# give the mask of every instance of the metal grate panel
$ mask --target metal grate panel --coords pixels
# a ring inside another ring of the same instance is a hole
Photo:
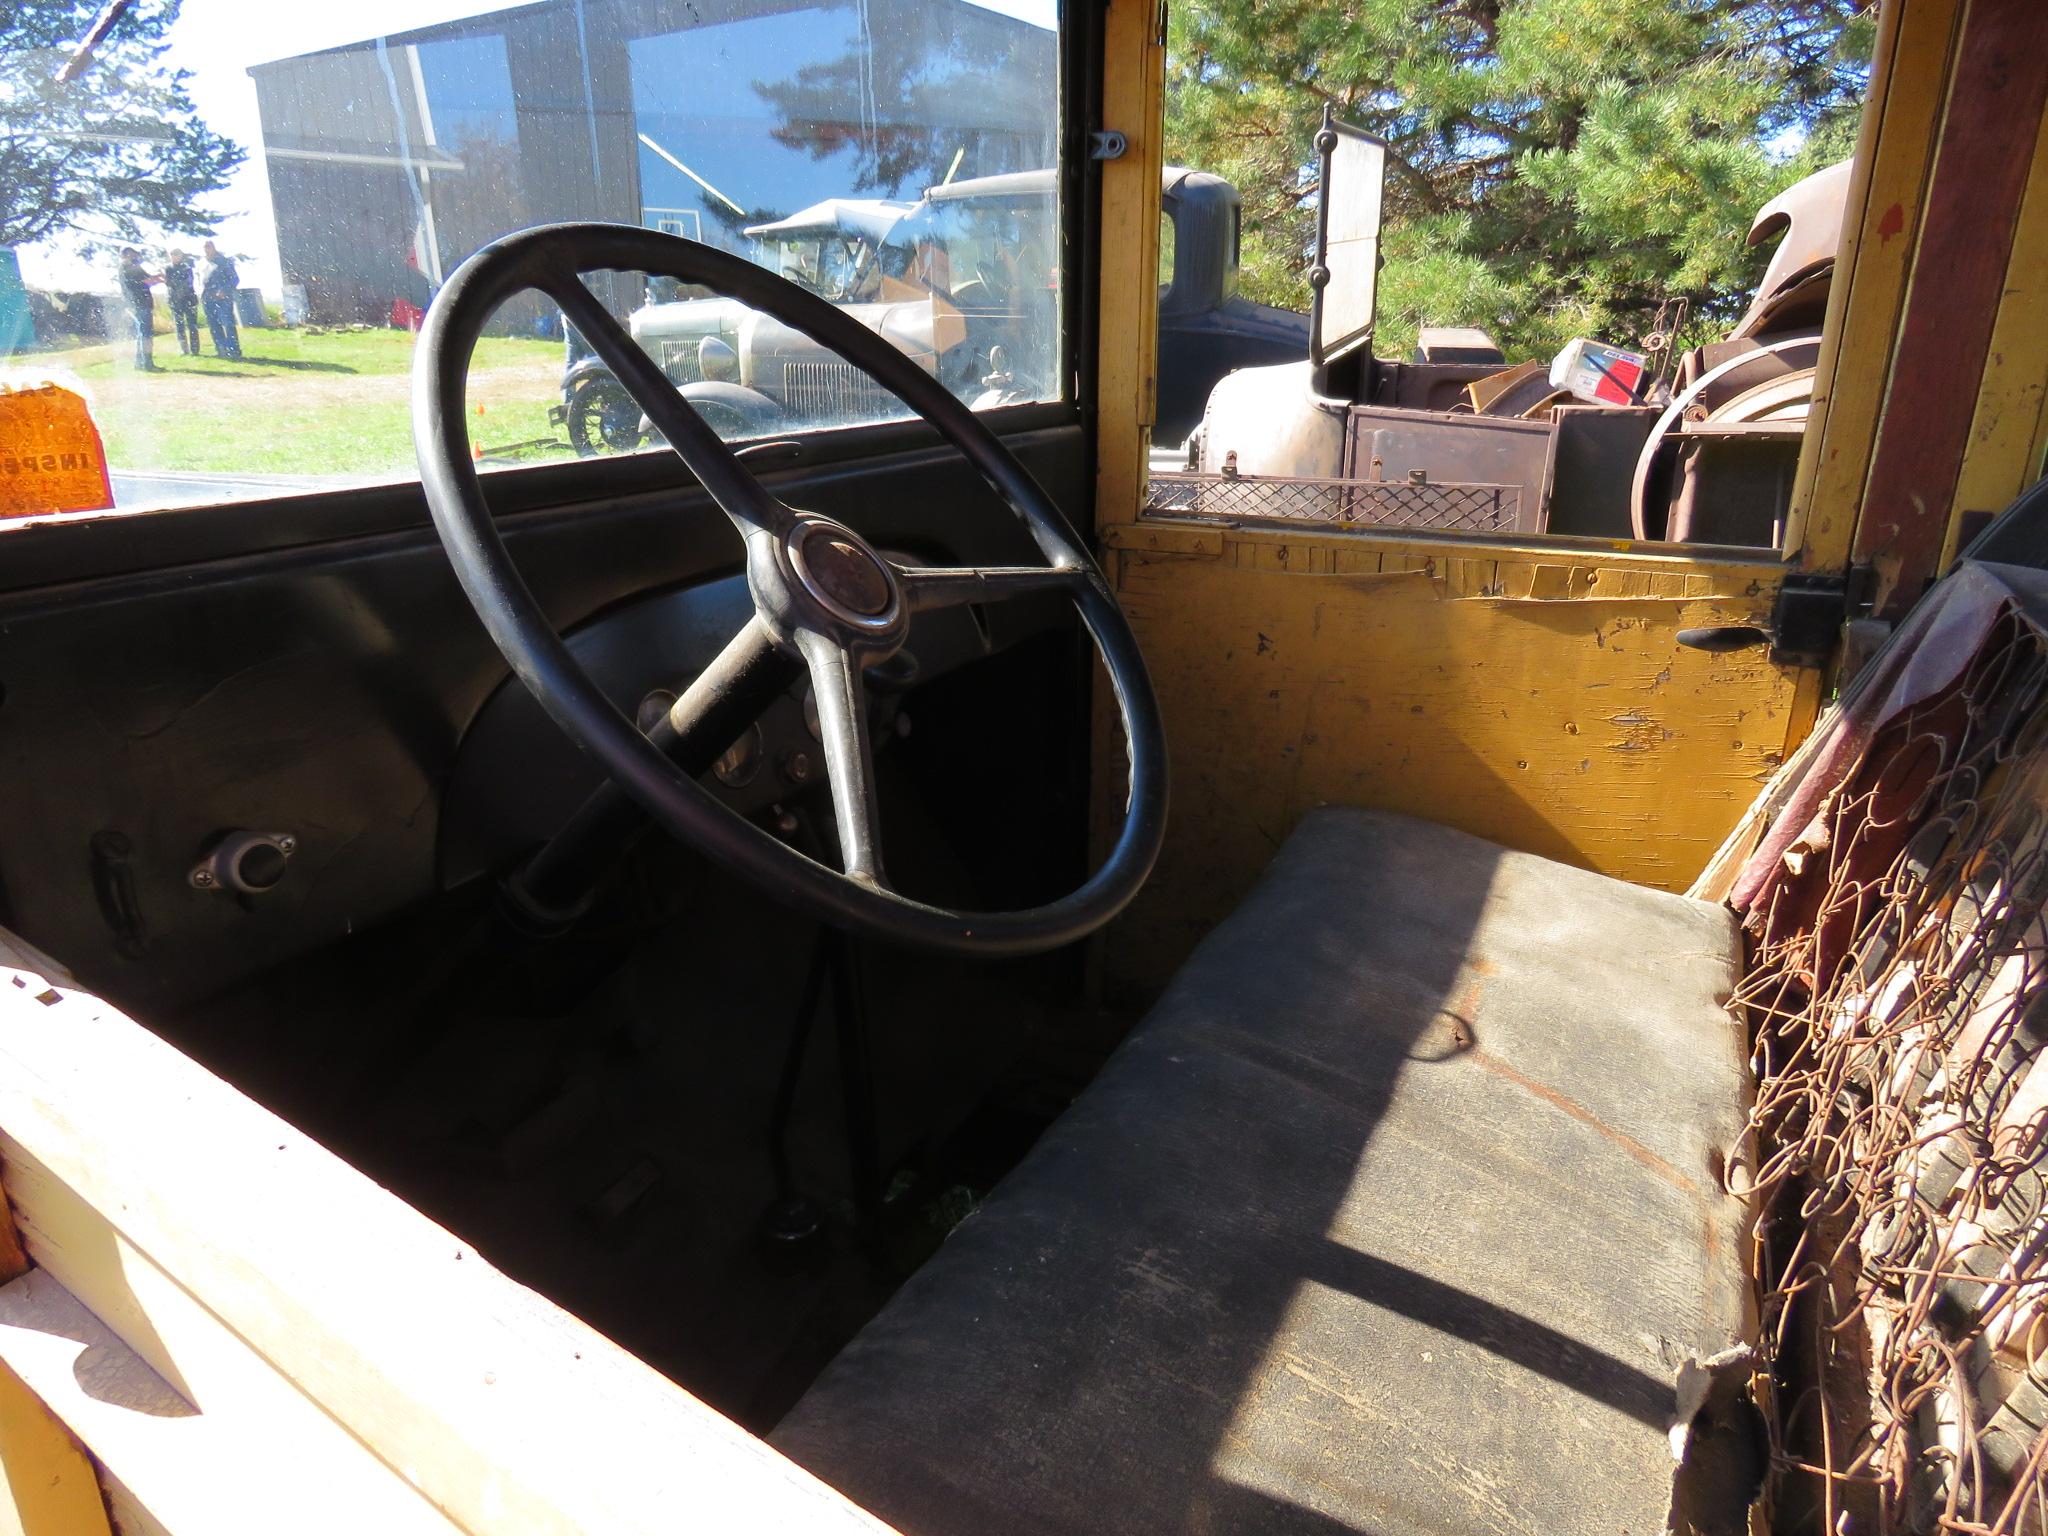
[[[1515,531],[1521,514],[1522,487],[1513,485],[1423,481],[1380,481],[1337,478],[1154,472],[1145,505],[1148,513],[1212,518],[1225,521],[1254,520],[1312,521],[1492,533]]]
[[[784,406],[792,415],[808,421],[867,421],[903,415],[905,408],[894,395],[853,364],[836,361],[788,362],[783,369]]]

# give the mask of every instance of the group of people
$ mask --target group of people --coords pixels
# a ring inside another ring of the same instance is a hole
[[[182,354],[200,354],[199,316],[202,308],[217,356],[238,360],[242,354],[234,302],[240,286],[237,264],[207,239],[199,262],[177,247],[169,248],[162,273],[152,273],[143,266],[139,251],[132,247],[121,248],[119,278],[134,333],[134,366],[141,371],[158,371],[153,357],[154,285],[163,287]]]

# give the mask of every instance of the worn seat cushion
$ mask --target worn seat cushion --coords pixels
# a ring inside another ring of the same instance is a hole
[[[1726,1004],[1737,973],[1738,935],[1724,909],[1587,873],[1404,816],[1330,809],[1309,816],[1238,911],[1212,933],[1086,1093],[825,1373],[771,1437],[785,1452],[912,1536],[1013,1532],[1661,1532],[1672,1490],[1673,1368],[1726,1347],[1744,1332],[1741,1203],[1724,1193],[1720,1170],[1743,1125],[1746,1065]]]

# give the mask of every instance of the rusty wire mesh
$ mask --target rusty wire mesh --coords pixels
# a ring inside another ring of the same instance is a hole
[[[1517,528],[1523,489],[1515,485],[1419,481],[1392,481],[1155,471],[1151,477],[1146,506],[1147,513],[1200,516],[1229,521],[1260,519],[1354,523],[1456,531],[1501,532]]]
[[[2042,911],[2048,892],[2048,653],[2035,631],[2003,618],[1958,681],[1883,727],[1750,907],[1751,959],[1740,994],[1755,1028],[1754,1185],[1760,1216],[1752,1244],[1774,1457],[1774,1526],[1830,1533],[2048,1531],[2048,1273],[2042,1147],[2048,1124],[2048,932]]]

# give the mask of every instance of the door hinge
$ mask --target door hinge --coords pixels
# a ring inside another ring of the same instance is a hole
[[[1839,645],[1845,623],[1869,614],[1874,581],[1874,568],[1859,564],[1844,572],[1787,574],[1778,592],[1772,612],[1770,660],[1778,665],[1819,667],[1826,664]]]

